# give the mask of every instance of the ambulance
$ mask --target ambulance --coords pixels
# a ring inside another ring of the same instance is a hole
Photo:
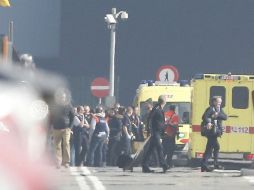
[[[138,106],[140,111],[141,120],[144,120],[147,113],[146,106],[148,103],[153,105],[157,102],[160,95],[165,95],[167,99],[167,103],[164,108],[164,111],[168,111],[170,105],[176,105],[176,112],[179,117],[179,138],[176,139],[177,149],[183,149],[186,144],[189,140],[190,129],[191,103],[191,95],[192,87],[189,86],[187,81],[182,81],[179,83],[174,83],[155,81],[157,82],[151,81],[142,81],[142,82],[136,92],[136,95],[134,101],[134,106]]]
[[[190,139],[188,155],[190,161],[193,161],[202,158],[204,153],[207,140],[206,137],[201,136],[200,130],[201,118],[206,108],[208,107],[213,96],[221,96],[223,101],[221,106],[228,117],[227,121],[223,121],[223,133],[222,137],[218,137],[220,148],[220,152],[219,157],[226,159],[251,160],[254,159],[254,75],[234,75],[230,74],[198,74],[193,77],[191,84],[193,88],[192,107],[192,132],[190,135]]]

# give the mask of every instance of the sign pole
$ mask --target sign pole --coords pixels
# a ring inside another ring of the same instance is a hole
[[[102,98],[99,98],[99,100],[98,105],[102,105]]]

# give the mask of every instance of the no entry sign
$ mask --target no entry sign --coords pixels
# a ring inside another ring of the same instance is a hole
[[[93,95],[99,98],[105,97],[108,96],[110,87],[109,84],[108,80],[102,77],[100,77],[96,78],[96,79],[92,81],[91,86],[91,91]]]
[[[161,66],[157,71],[156,76],[156,80],[166,82],[170,82],[177,81],[179,79],[179,75],[177,70],[176,67],[175,67],[171,65],[163,65],[165,66]]]

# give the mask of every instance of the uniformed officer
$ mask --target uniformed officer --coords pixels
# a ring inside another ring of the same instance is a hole
[[[221,136],[223,131],[222,130],[222,120],[226,120],[227,116],[224,112],[221,107],[222,99],[220,96],[214,96],[212,99],[212,105],[206,109],[206,110],[202,117],[203,122],[207,128],[207,132],[206,136],[208,140],[207,141],[206,149],[202,159],[201,170],[202,172],[207,171],[205,172],[210,172],[213,170],[212,169],[208,167],[208,160],[211,156],[213,151],[214,159],[214,168],[217,169],[223,169],[221,168],[223,167],[218,164],[218,155],[220,147],[217,138]]]
[[[159,157],[160,166],[161,165],[163,169],[164,174],[168,168],[164,157],[162,144],[161,141],[161,133],[164,131],[165,121],[164,113],[163,108],[165,106],[166,102],[166,97],[162,95],[158,98],[158,103],[155,105],[150,113],[149,118],[149,122],[151,122],[150,127],[151,125],[151,135],[150,142],[146,151],[143,156],[142,167],[142,172],[147,173],[151,173],[154,171],[149,168],[148,163],[150,157],[153,152],[154,148],[157,152]]]

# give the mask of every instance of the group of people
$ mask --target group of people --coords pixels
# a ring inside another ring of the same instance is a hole
[[[103,106],[97,106],[94,110],[87,106],[79,106],[72,108],[69,104],[63,106],[59,115],[58,113],[58,119],[52,123],[53,131],[53,137],[55,150],[57,168],[60,168],[62,164],[66,167],[73,166],[92,166],[101,167],[106,165],[115,166],[118,158],[120,154],[125,154],[129,155],[132,154],[132,141],[144,141],[144,125],[138,114],[138,107],[128,107],[126,108],[117,104],[112,108],[104,110]]]
[[[172,159],[176,145],[176,137],[178,137],[178,125],[179,119],[174,104],[170,106],[168,111],[164,112],[164,107],[166,104],[166,97],[162,95],[158,98],[158,102],[154,106],[151,104],[147,104],[147,113],[141,122],[138,107],[123,107],[118,104],[113,108],[106,110],[101,106],[97,106],[95,110],[91,110],[89,106],[79,106],[72,108],[70,104],[64,104],[58,110],[56,119],[52,122],[54,143],[57,169],[63,165],[68,168],[70,164],[74,166],[94,166],[101,167],[107,165],[112,166],[116,166],[118,157],[122,154],[128,155],[132,155],[132,141],[145,141],[144,133],[145,129],[150,139],[143,156],[142,163],[142,171],[145,173],[150,173],[154,171],[149,168],[149,162],[151,155],[156,154],[164,173],[168,168],[172,167]],[[214,158],[214,168],[222,168],[218,163],[219,142],[216,139],[222,135],[222,121],[228,118],[221,108],[222,97],[213,97],[211,106],[205,110],[201,127],[206,128],[206,133],[201,135],[208,137],[207,145],[201,165],[201,171],[212,171],[208,166],[208,160],[213,152]]]
[[[174,107],[171,107],[169,112],[164,113],[163,109],[166,104],[166,100],[165,96],[160,96],[157,104],[153,108],[150,115],[151,129],[151,138],[148,149],[145,153],[143,157],[142,167],[142,171],[146,173],[150,173],[154,171],[149,168],[148,161],[154,150],[156,150],[158,154],[160,163],[162,167],[164,174],[169,167],[169,164],[172,163],[172,157],[174,152],[175,142],[175,138],[177,134],[178,117],[175,111]],[[210,172],[213,170],[208,165],[208,161],[213,153],[214,159],[214,169],[224,169],[218,162],[218,155],[220,147],[217,138],[222,136],[223,132],[222,125],[222,121],[227,119],[227,115],[226,115],[221,107],[222,102],[222,98],[219,96],[212,97],[210,106],[206,109],[202,117],[201,128],[205,130],[201,130],[201,135],[207,137],[207,142],[206,149],[201,162],[201,172]],[[161,134],[162,130],[165,136],[161,139]],[[165,160],[165,155],[166,155],[168,160]]]

